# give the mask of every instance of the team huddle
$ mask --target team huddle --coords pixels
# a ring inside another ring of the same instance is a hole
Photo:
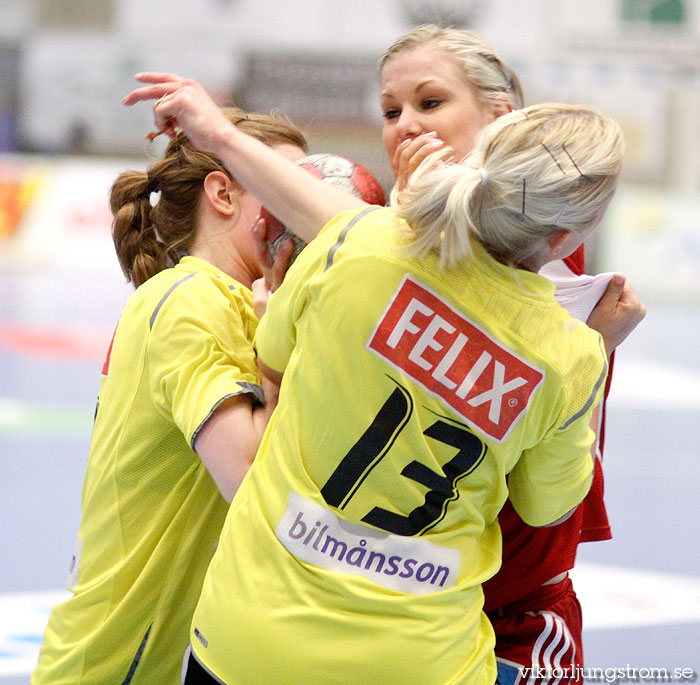
[[[157,131],[171,138],[163,157],[144,172],[122,173],[111,190],[114,244],[124,273],[136,288],[117,325],[103,373],[82,498],[82,516],[68,585],[74,594],[51,614],[32,683],[355,683],[516,684],[529,667],[583,666],[580,607],[569,576],[579,543],[611,537],[602,497],[601,440],[612,352],[644,317],[644,307],[622,275],[615,276],[586,322],[574,318],[555,301],[555,284],[538,273],[545,265],[563,261],[575,273],[583,273],[583,242],[596,230],[615,191],[625,148],[619,124],[589,106],[550,103],[525,107],[517,74],[487,45],[469,31],[420,26],[395,42],[381,59],[382,139],[396,179],[388,206],[308,173],[306,139],[287,119],[218,107],[199,84],[172,74],[142,73],[124,105],[152,100]],[[267,252],[266,229],[275,220],[298,239],[278,241],[274,258]]]

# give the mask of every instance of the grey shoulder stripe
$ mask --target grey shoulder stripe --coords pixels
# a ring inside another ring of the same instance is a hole
[[[247,394],[253,395],[254,399],[262,405],[264,402],[264,394],[261,386],[253,383],[245,382],[236,383],[242,388],[237,392],[231,393],[223,397],[215,404],[207,415],[194,432],[191,439],[190,446],[193,451],[196,438],[208,419],[212,416],[221,404],[229,398]]]
[[[564,425],[559,428],[559,430],[564,430],[572,423],[588,412],[591,407],[600,388],[606,377],[608,368],[607,357],[604,349],[601,349],[606,360],[603,370],[595,385],[591,395],[581,410],[569,419]],[[602,341],[599,341],[599,345],[602,347]]]
[[[244,393],[252,394],[259,403],[263,404],[265,400],[263,391],[261,386],[257,384],[246,382],[239,382],[238,385],[242,388],[242,392],[235,394],[246,394]]]
[[[342,245],[348,233],[351,229],[358,221],[366,216],[370,212],[381,208],[377,206],[369,206],[353,218],[344,229],[340,233],[337,241],[329,251],[326,266],[324,271],[329,269],[332,266],[335,253]]]
[[[154,310],[150,318],[149,324],[149,328],[153,328],[152,327],[159,311],[165,301],[170,295],[179,285],[193,277],[198,274],[194,273],[191,273],[181,279],[171,286],[168,290],[163,296]]]

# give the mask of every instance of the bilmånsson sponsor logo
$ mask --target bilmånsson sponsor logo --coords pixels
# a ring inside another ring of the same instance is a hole
[[[440,546],[424,540],[390,534],[362,525],[341,520],[331,511],[291,492],[286,511],[276,529],[276,536],[288,550],[299,558],[332,571],[360,575],[385,587],[407,593],[426,594],[443,590],[453,587],[459,570],[460,556],[458,550]]]

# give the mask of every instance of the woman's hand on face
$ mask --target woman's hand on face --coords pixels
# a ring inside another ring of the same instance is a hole
[[[285,240],[277,251],[274,260],[270,256],[266,240],[267,224],[264,218],[259,217],[252,229],[255,256],[261,268],[266,286],[270,293],[275,292],[282,282],[290,265],[290,261],[295,247],[293,240],[289,239]]]
[[[254,281],[252,285],[253,301],[253,308],[259,320],[265,312],[269,296],[279,288],[290,265],[290,261],[294,250],[294,242],[289,238],[279,247],[273,261],[267,249],[266,236],[267,225],[264,218],[259,218],[252,230],[255,255],[263,273],[263,277]]]
[[[605,292],[587,320],[587,325],[602,334],[608,356],[621,343],[643,319],[646,314],[646,307],[636,294],[626,278],[617,273],[611,280]]]
[[[199,83],[190,79],[184,79],[174,74],[154,72],[143,72],[135,75],[136,80],[150,85],[137,88],[123,98],[123,104],[130,106],[142,101],[156,100],[153,107],[156,132],[147,134],[150,140],[163,133],[174,139],[178,128],[182,129],[195,146],[206,151],[216,152],[218,139],[234,128],[230,121],[225,117],[218,106]]]
[[[268,300],[271,294],[271,293],[267,287],[264,276],[253,281],[251,288],[252,292],[253,309],[258,320],[262,317],[266,310]]]
[[[416,137],[404,140],[397,148],[391,161],[392,168],[394,172],[398,189],[403,190],[407,184],[410,177],[422,162],[432,153],[447,147],[435,132],[427,132]]]

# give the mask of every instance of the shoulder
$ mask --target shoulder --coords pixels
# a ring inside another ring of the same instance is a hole
[[[151,332],[168,330],[185,323],[208,329],[220,322],[234,320],[238,322],[250,320],[253,328],[256,320],[252,306],[252,294],[249,289],[224,274],[193,268],[183,269],[175,267],[164,270],[144,283],[134,292],[120,320],[143,321]]]
[[[156,289],[160,296],[157,307],[168,308],[178,307],[189,308],[189,313],[193,315],[224,309],[228,309],[232,306],[242,309],[252,305],[252,294],[249,288],[222,273],[195,270],[185,271],[174,268],[168,276]]]
[[[350,258],[363,257],[380,261],[385,258],[406,262],[396,250],[401,238],[400,227],[402,223],[392,208],[369,205],[359,210],[355,209],[343,212],[330,221],[315,240],[317,254],[322,252],[325,271],[333,265]]]
[[[350,234],[357,235],[369,230],[379,230],[383,227],[396,227],[398,220],[395,212],[391,208],[369,205],[363,208],[348,210],[340,213],[328,222],[321,231],[315,241],[322,237],[326,242],[344,238]]]

